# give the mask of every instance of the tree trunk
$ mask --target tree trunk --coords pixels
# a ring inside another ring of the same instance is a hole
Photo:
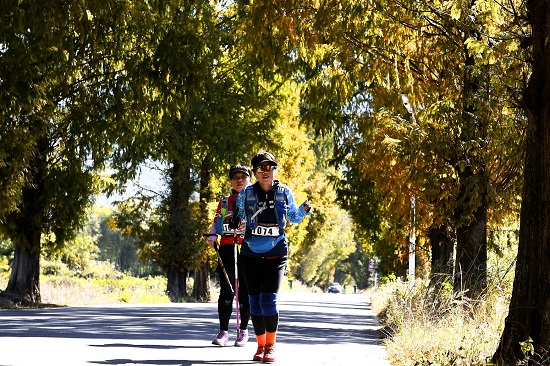
[[[468,297],[475,298],[482,294],[486,287],[487,279],[487,229],[486,208],[483,206],[478,209],[475,216],[475,220],[466,227],[462,227],[457,230],[457,244],[454,287],[456,291],[464,291]]]
[[[19,245],[15,245],[13,263],[12,261],[12,269],[7,287],[5,292],[28,301],[37,303],[41,301],[39,280],[40,270],[39,260],[40,256],[40,250],[30,249],[20,244]],[[38,240],[38,248],[40,248],[39,238]]]
[[[186,283],[187,281],[187,271],[182,269],[177,266],[173,266],[168,269],[167,274],[167,294],[171,302],[181,302],[188,296]]]
[[[446,225],[441,225],[443,226],[430,228],[428,235],[431,247],[431,278],[434,283],[439,283],[451,280],[453,277],[453,257],[454,247],[452,238]]]
[[[168,211],[167,216],[167,221],[164,226],[163,231],[163,244],[164,258],[167,274],[167,290],[169,298],[173,302],[180,302],[187,296],[186,285],[187,269],[183,264],[187,262],[189,258],[183,258],[190,252],[184,247],[190,243],[189,230],[189,201],[192,191],[192,183],[189,176],[190,172],[189,167],[174,160],[172,164],[170,179],[169,183],[170,189],[167,206]]]
[[[29,169],[32,173],[28,187],[23,189],[21,202],[18,207],[18,211],[11,213],[7,218],[9,235],[14,245],[14,256],[12,264],[12,269],[6,290],[6,293],[30,302],[41,302],[39,278],[40,272],[41,238],[43,230],[43,217],[47,214],[44,200],[46,169],[47,162],[45,158],[48,144],[47,139],[41,139],[37,145],[38,150],[29,165]]]
[[[532,74],[524,94],[524,101],[528,120],[526,148],[519,243],[513,290],[509,310],[501,340],[493,359],[494,363],[500,365],[515,364],[518,360],[525,359],[519,343],[532,339],[536,356],[530,358],[529,365],[546,364],[550,355],[550,177],[550,44],[548,40],[548,32],[550,28],[550,3],[546,0],[527,0],[528,17],[532,27],[533,49],[533,57]]]
[[[210,269],[207,263],[203,263],[199,269],[195,271],[194,284],[193,292],[193,296],[196,301],[202,301],[206,302],[210,301]]]
[[[456,246],[455,277],[454,283],[455,291],[465,291],[465,295],[474,298],[479,297],[486,287],[487,273],[487,204],[488,180],[485,167],[486,133],[486,121],[480,101],[484,97],[483,80],[483,74],[480,70],[476,73],[477,66],[474,58],[464,46],[465,66],[463,83],[462,108],[462,120],[459,139],[459,157],[456,168],[460,186],[457,200],[458,206],[455,212],[457,242]],[[471,37],[481,38],[475,31],[465,32],[464,39]]]
[[[200,181],[200,202],[201,212],[206,212],[207,207],[206,203],[212,201],[212,193],[210,185],[211,183],[212,170],[211,165],[211,159],[209,155],[206,155],[201,162]],[[210,269],[206,260],[195,273],[194,281],[193,296],[197,301],[210,301]]]

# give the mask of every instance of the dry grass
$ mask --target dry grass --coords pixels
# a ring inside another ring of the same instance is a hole
[[[55,275],[41,275],[40,285],[42,304],[30,304],[0,295],[0,308],[32,307],[41,306],[83,306],[106,305],[126,303],[131,304],[145,304],[166,303],[170,301],[165,292],[167,281],[165,277],[138,278],[127,276],[114,270],[108,266],[96,266],[86,273],[86,277],[74,276],[68,272]],[[322,292],[317,288],[310,288],[295,280],[291,290],[288,281],[284,281],[282,290],[297,292],[303,291],[314,292]],[[214,278],[212,278],[211,287],[211,300],[216,302],[219,295],[219,287]],[[0,292],[7,287],[9,272],[0,272]],[[193,286],[193,279],[189,279],[187,291],[191,293]]]
[[[5,296],[1,296],[0,308],[39,306],[84,306],[118,304],[124,303],[139,304],[166,303],[170,301],[165,293],[166,285],[166,279],[162,277],[136,278],[117,273],[110,273],[110,275],[85,278],[67,275],[41,275],[40,280],[41,304],[28,304],[27,302]],[[0,277],[0,289],[5,289],[9,280],[4,272]]]
[[[165,294],[166,284],[166,279],[161,277],[147,278],[142,279],[126,276],[114,279],[89,279],[74,277],[43,276],[41,279],[41,290],[42,302],[51,304],[77,306],[103,305],[124,303],[135,304],[167,303],[169,300]]]
[[[484,298],[476,301],[462,297],[454,293],[450,285],[430,286],[428,282],[417,280],[414,285],[397,281],[387,284],[371,294],[374,310],[379,313],[388,335],[386,342],[388,357],[394,366],[413,366],[429,365],[433,366],[466,365],[486,365],[496,349],[501,335],[509,299],[508,293],[496,288],[488,289]]]

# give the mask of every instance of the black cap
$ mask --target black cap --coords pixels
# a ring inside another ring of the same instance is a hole
[[[238,164],[231,166],[229,170],[229,178],[232,179],[235,174],[240,172],[245,174],[249,177],[253,176],[252,175],[251,171],[248,167]]]
[[[256,169],[261,163],[268,162],[273,166],[277,166],[277,163],[274,156],[270,153],[264,150],[263,150],[259,152],[252,158],[251,163],[254,169]]]

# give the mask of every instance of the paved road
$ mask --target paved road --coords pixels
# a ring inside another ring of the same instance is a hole
[[[211,341],[217,330],[216,303],[190,303],[180,304],[125,306],[77,307],[25,310],[0,310],[0,366],[22,366],[141,365],[176,365],[180,366],[211,365],[251,365],[260,363],[251,361],[255,348],[255,341],[251,339],[246,347],[219,347],[211,345]],[[317,365],[332,366],[349,365],[390,366],[385,359],[385,348],[381,343],[377,320],[370,310],[367,296],[361,295],[334,294],[281,293],[280,319],[276,365]],[[237,330],[230,330],[233,341]],[[235,327],[234,320],[230,327]]]

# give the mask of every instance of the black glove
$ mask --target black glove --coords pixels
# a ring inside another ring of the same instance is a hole
[[[231,218],[229,222],[229,228],[233,229],[237,229],[239,227],[240,221],[238,214],[240,208],[236,207],[232,214]]]

